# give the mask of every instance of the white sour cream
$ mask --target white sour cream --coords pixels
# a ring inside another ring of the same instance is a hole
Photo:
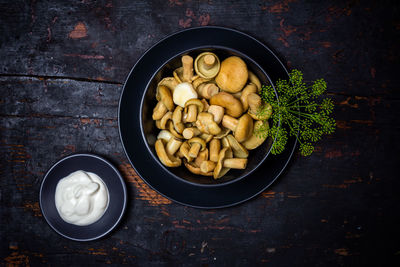
[[[101,218],[107,208],[109,200],[109,196],[107,187],[99,176],[93,173],[80,170],[72,173],[58,182],[55,195],[55,202],[58,212],[63,220],[69,223],[81,226],[92,224]]]

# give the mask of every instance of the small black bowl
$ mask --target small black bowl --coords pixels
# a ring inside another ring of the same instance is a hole
[[[261,165],[267,157],[271,149],[272,139],[268,138],[264,144],[253,150],[249,150],[248,164],[244,170],[236,170],[232,169],[224,176],[216,180],[211,177],[202,176],[191,173],[184,165],[176,168],[169,168],[164,166],[159,160],[155,150],[154,144],[160,130],[155,126],[155,122],[152,118],[152,112],[157,103],[155,95],[158,82],[165,77],[172,77],[175,69],[182,66],[181,59],[182,55],[189,55],[195,58],[202,52],[213,52],[218,56],[221,62],[228,57],[233,56],[237,56],[244,60],[249,70],[256,74],[262,84],[272,84],[271,80],[268,75],[255,61],[244,54],[231,48],[220,46],[196,47],[175,55],[161,66],[153,75],[145,90],[141,103],[141,108],[140,125],[142,136],[145,141],[146,146],[153,159],[167,172],[177,179],[183,180],[185,182],[201,186],[219,186],[235,182],[249,175]]]
[[[125,184],[123,179],[116,168],[110,163],[104,159],[96,155],[90,154],[73,154],[60,160],[51,167],[45,175],[40,188],[40,205],[42,213],[48,224],[59,234],[66,238],[77,241],[89,241],[101,238],[112,231],[117,225],[121,219],[125,211],[127,200],[127,193]],[[56,187],[59,181],[73,172],[78,170],[83,170],[88,172],[92,172],[100,176],[106,185],[109,193],[109,204],[104,214],[99,220],[92,224],[85,226],[78,226],[65,222],[60,216],[55,205],[55,195]]]

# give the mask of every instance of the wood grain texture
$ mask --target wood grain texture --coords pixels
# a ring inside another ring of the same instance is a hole
[[[400,134],[399,52],[400,10],[395,1],[263,1],[85,1],[74,3],[67,1],[0,1],[0,199],[0,265],[115,265],[156,266],[160,265],[185,266],[254,266],[268,264],[274,266],[336,266],[395,265],[395,261],[400,262],[400,219],[398,213],[400,181],[398,177]],[[296,155],[280,179],[269,189],[256,198],[236,207],[219,210],[198,210],[173,203],[150,188],[137,176],[124,154],[118,133],[117,110],[123,83],[134,63],[146,49],[166,35],[184,28],[204,25],[226,26],[246,32],[270,46],[290,68],[300,68],[308,80],[324,77],[328,84],[328,92],[336,104],[337,132],[320,143],[311,157],[303,158]],[[75,152],[92,152],[108,158],[121,172],[128,186],[129,200],[127,211],[120,225],[108,237],[88,243],[78,243],[64,239],[51,230],[42,216],[38,202],[38,192],[44,173],[57,159]]]

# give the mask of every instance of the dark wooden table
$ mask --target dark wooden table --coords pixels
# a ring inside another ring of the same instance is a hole
[[[158,1],[34,1],[0,1],[0,265],[76,265],[123,264],[143,266],[171,265],[252,266],[256,265],[289,266],[388,265],[400,259],[399,178],[400,97],[399,53],[400,5],[387,1],[184,1],[180,0]],[[285,173],[266,192],[239,206],[218,210],[198,210],[174,203],[149,188],[133,170],[124,154],[118,133],[117,116],[118,102],[124,81],[135,62],[146,49],[163,37],[180,29],[202,25],[220,25],[244,31],[270,46],[289,67],[301,69],[308,80],[324,77],[328,83],[328,91],[336,105],[337,132],[320,142],[313,155],[306,158],[295,155]],[[44,173],[57,159],[75,152],[92,152],[108,158],[120,169],[127,184],[130,202],[121,224],[108,236],[97,241],[81,243],[62,238],[47,225],[41,213],[38,201],[39,189]]]

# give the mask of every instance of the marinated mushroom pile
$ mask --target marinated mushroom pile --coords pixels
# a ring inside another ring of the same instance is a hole
[[[160,131],[155,142],[155,150],[162,164],[168,167],[177,167],[183,165],[191,172],[198,175],[211,176],[215,179],[221,178],[231,169],[245,169],[247,165],[248,151],[256,148],[263,143],[266,139],[254,134],[254,129],[261,126],[272,114],[272,108],[263,106],[268,104],[264,103],[258,94],[262,88],[259,78],[247,68],[246,64],[240,57],[230,56],[221,62],[216,54],[209,52],[200,53],[195,59],[188,55],[181,56],[182,66],[173,71],[173,77],[165,77],[158,83],[156,95],[157,103],[153,111],[152,118]],[[269,112],[259,113],[260,107]]]

